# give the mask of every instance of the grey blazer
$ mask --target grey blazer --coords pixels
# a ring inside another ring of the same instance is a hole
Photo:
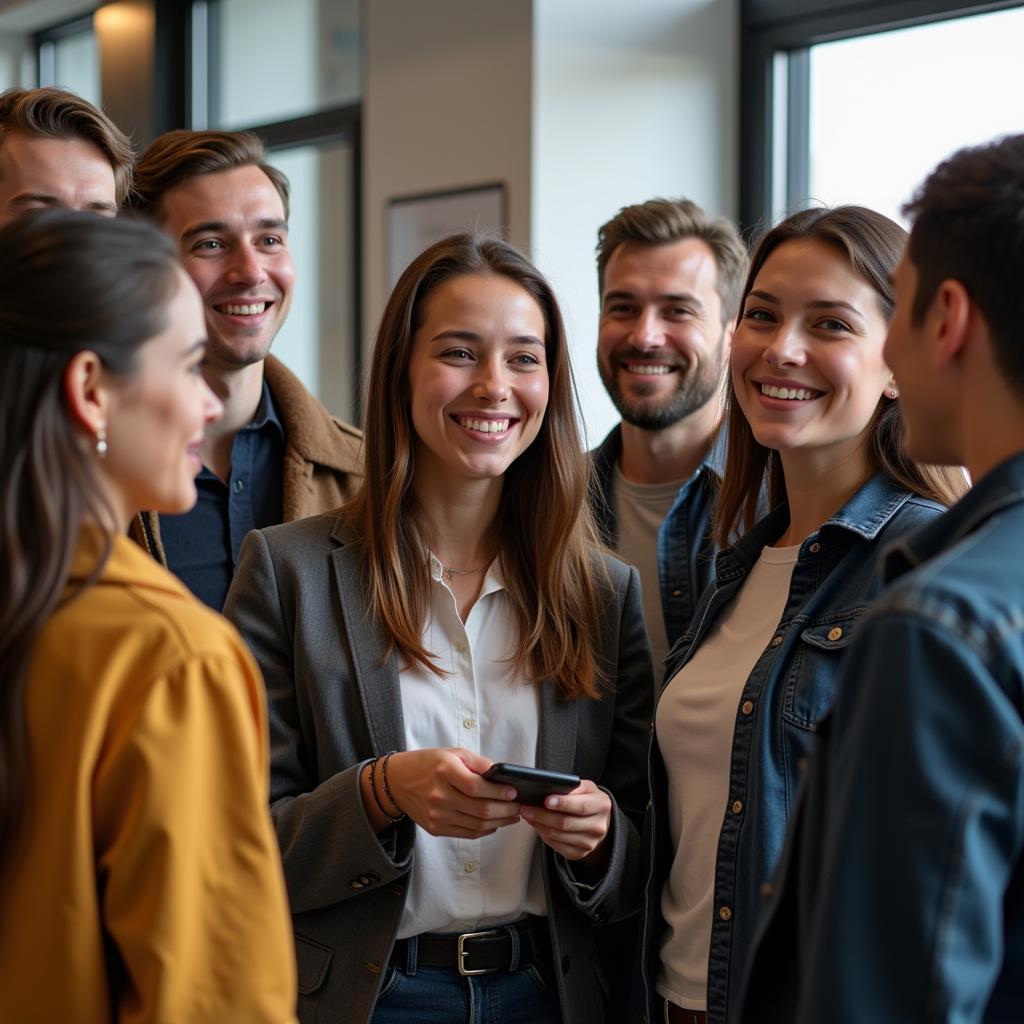
[[[359,793],[358,772],[371,757],[406,748],[396,656],[386,659],[383,635],[367,608],[353,545],[337,513],[329,513],[251,533],[245,540],[225,609],[254,653],[266,680],[271,738],[271,808],[280,844],[295,930],[301,1022],[369,1022],[400,919],[416,847],[415,826],[408,819],[378,835],[370,825]],[[543,865],[558,992],[565,1024],[598,1024],[605,1019],[605,981],[595,947],[593,925],[618,919],[640,906],[639,828],[647,798],[646,764],[653,686],[637,571],[610,556],[604,556],[612,583],[600,636],[594,637],[610,687],[602,699],[561,700],[552,684],[541,684],[539,767],[576,772],[604,787],[613,797],[610,866],[597,887],[576,885],[565,861],[545,846]]]

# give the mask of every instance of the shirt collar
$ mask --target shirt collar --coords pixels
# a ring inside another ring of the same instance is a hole
[[[728,445],[728,429],[726,420],[724,416],[713,437],[705,457],[702,463],[702,468],[706,467],[720,480],[724,478]]]
[[[911,495],[903,487],[881,472],[876,472],[811,537],[829,530],[839,530],[854,534],[867,540],[873,540]],[[735,567],[750,564],[758,558],[764,546],[774,544],[789,524],[788,503],[783,503],[762,518],[731,548],[725,549],[719,557],[721,567],[719,574],[726,573]]]
[[[98,577],[98,581],[109,584],[144,586],[179,594],[188,594],[187,590],[179,580],[160,565],[138,545],[123,534],[118,533],[110,536],[110,548],[109,555]],[[69,585],[79,584],[92,576],[104,552],[106,537],[100,528],[92,524],[84,524],[80,530],[78,540],[69,570],[68,579]]]
[[[272,424],[284,437],[284,428],[274,399],[265,376],[262,383],[260,400],[253,418],[243,429],[248,430],[260,430],[268,424]]]
[[[1007,508],[1024,503],[1024,451],[1012,456],[992,469],[967,492],[960,500],[941,516],[910,534],[896,541],[886,549],[883,564],[883,578],[888,582],[939,554],[979,528],[984,522]]]

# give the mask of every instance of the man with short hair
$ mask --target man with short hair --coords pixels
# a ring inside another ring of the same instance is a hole
[[[942,517],[891,546],[883,562],[888,588],[863,620],[848,650],[833,712],[822,735],[772,901],[748,970],[743,1020],[839,1024],[869,1021],[1017,1022],[1024,1018],[1024,287],[1024,134],[959,152],[937,167],[904,210],[913,220],[909,244],[893,276],[897,302],[884,353],[899,386],[909,454],[922,461],[967,466],[974,488]]]
[[[735,227],[725,218],[710,216],[688,199],[656,199],[624,208],[598,231],[598,271],[601,308],[597,363],[606,388],[623,420],[592,453],[599,489],[594,502],[595,519],[606,543],[639,569],[643,586],[645,616],[657,674],[671,645],[685,630],[699,597],[713,575],[713,547],[710,535],[711,508],[725,453],[714,443],[722,416],[721,394],[740,291],[747,265],[747,251]]]
[[[12,88],[0,94],[0,227],[26,210],[53,207],[91,211],[113,217],[130,189],[133,152],[129,140],[102,112],[77,95],[59,88]]]
[[[198,505],[181,517],[145,513],[133,523],[132,534],[206,603],[220,611],[227,593],[242,540],[248,531],[332,509],[350,497],[361,474],[361,433],[334,418],[269,351],[288,314],[293,292],[294,269],[288,243],[288,181],[282,173],[266,163],[263,145],[253,133],[180,130],[164,134],[152,143],[137,164],[134,207],[160,224],[180,247],[182,264],[198,288],[204,303],[209,340],[202,373],[225,407],[224,418],[209,427],[199,453],[204,467],[197,478]]]

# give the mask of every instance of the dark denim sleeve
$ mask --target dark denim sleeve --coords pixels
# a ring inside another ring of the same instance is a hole
[[[871,616],[849,651],[833,719],[833,750],[826,776],[828,814],[821,848],[820,885],[804,935],[799,1024],[840,1024],[869,1021],[982,1021],[994,989],[1024,1005],[1024,977],[1001,975],[1004,945],[1013,941],[1007,928],[1006,895],[1024,847],[1024,721],[976,641],[978,629],[949,613],[930,616],[914,601],[905,599]]]

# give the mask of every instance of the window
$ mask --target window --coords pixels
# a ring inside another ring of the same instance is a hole
[[[195,126],[235,129],[283,120],[357,102],[361,99],[361,45],[359,0],[213,0],[195,6],[198,30],[205,35],[208,58],[205,68],[205,111],[194,111]]]
[[[1024,89],[1024,72],[1018,58],[1024,35],[1024,7],[812,46],[810,52],[808,199],[831,205],[854,201],[900,220],[900,207],[937,163],[964,145],[977,144],[1002,134],[1024,131],[1024,112],[1019,101]]]
[[[839,6],[819,0],[748,0],[744,8],[741,128],[741,221],[749,229],[777,219],[787,212],[815,203],[859,202],[895,217],[918,183],[942,159],[957,148],[1024,128],[1024,114],[1017,103],[1024,81],[1016,55],[1024,38],[1024,6],[1019,2],[965,2],[961,0],[871,0]]]
[[[253,130],[265,140],[271,162],[288,176],[291,186],[290,244],[297,268],[292,310],[272,349],[332,413],[353,422],[358,418],[360,355],[360,305],[361,44],[360,0],[195,0],[191,20],[191,126]]]
[[[91,16],[40,32],[36,37],[38,57],[38,79],[41,86],[59,86],[69,89],[95,105],[101,106],[101,81],[98,45]]]

